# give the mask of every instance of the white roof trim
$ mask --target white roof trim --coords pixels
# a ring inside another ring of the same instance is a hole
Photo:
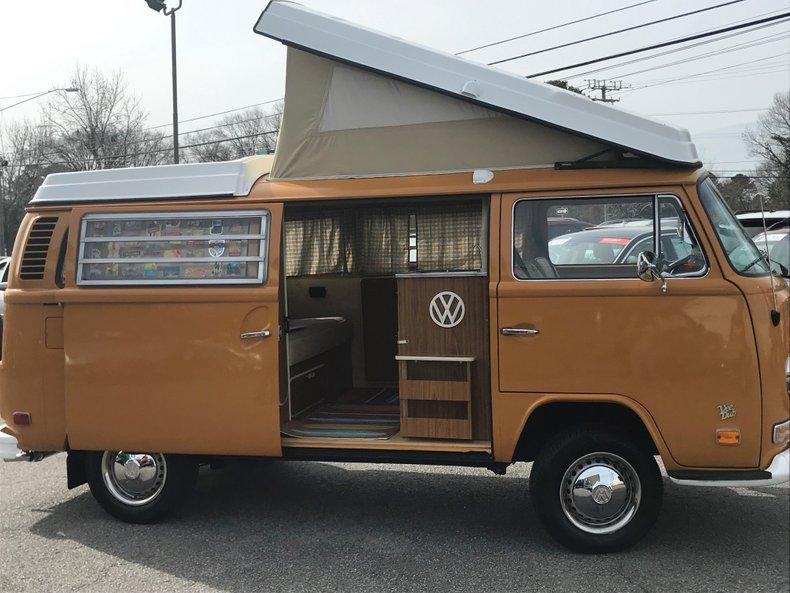
[[[271,0],[254,27],[255,32],[292,46],[423,86],[497,110],[536,121],[668,162],[689,166],[697,166],[701,164],[694,144],[687,130],[595,102],[579,95],[424,46],[399,39],[287,1]]]
[[[270,172],[273,156],[263,155],[229,161],[205,163],[123,168],[49,174],[29,204],[36,206],[63,203],[104,202],[176,198],[200,198],[214,196],[246,196],[257,179]]]

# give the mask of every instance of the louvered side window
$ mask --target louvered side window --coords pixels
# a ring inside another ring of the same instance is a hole
[[[27,239],[22,259],[20,270],[20,278],[24,280],[43,280],[47,254],[54,229],[58,221],[58,217],[39,217],[33,224]]]

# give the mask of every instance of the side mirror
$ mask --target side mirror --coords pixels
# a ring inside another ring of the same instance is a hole
[[[651,282],[661,277],[658,268],[656,254],[651,251],[644,251],[639,254],[637,260],[637,274],[640,279],[646,282]]]
[[[661,280],[662,284],[661,289],[663,293],[667,293],[667,284],[663,274],[662,274],[656,254],[650,251],[643,251],[638,255],[637,262],[637,274],[640,279],[646,282],[652,282],[656,280]]]

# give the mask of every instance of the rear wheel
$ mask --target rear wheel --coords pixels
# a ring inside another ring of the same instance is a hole
[[[161,520],[181,506],[194,486],[197,475],[197,464],[187,456],[119,451],[91,452],[86,457],[86,473],[89,486],[94,497],[105,510],[117,518],[131,523],[152,523]]]
[[[656,521],[661,505],[663,485],[659,469],[652,455],[638,446],[628,436],[597,427],[584,427],[568,431],[557,436],[544,446],[534,463],[530,479],[530,489],[534,505],[541,520],[553,537],[568,548],[585,553],[600,553],[620,551],[634,544],[645,535]]]

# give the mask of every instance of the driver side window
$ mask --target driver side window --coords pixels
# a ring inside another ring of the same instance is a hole
[[[605,197],[523,199],[517,202],[514,209],[513,242],[513,273],[517,279],[598,279],[637,278],[636,267],[639,254],[648,250],[656,254],[666,277],[681,277],[703,275],[707,269],[707,262],[678,198],[671,195],[620,195]],[[659,246],[655,245],[656,237],[660,237]]]

